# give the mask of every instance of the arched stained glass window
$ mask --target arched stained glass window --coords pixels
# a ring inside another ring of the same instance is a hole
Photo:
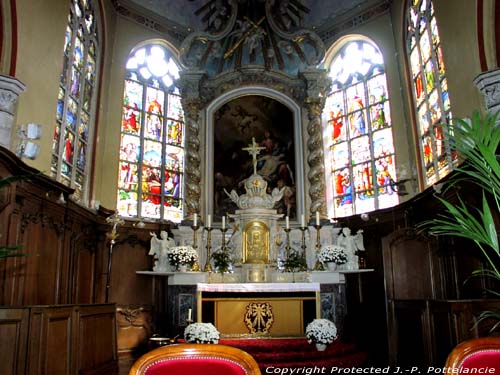
[[[451,155],[448,138],[444,132],[442,124],[449,122],[452,117],[445,69],[436,19],[434,15],[432,0],[412,0],[407,12],[407,28],[406,43],[411,75],[412,88],[419,141],[419,146],[424,176],[425,186],[431,185],[449,173],[457,160],[455,155]]]
[[[162,219],[178,222],[182,221],[182,189],[184,154],[184,117],[179,88],[173,83],[179,76],[179,69],[170,52],[163,45],[153,44],[136,49],[129,57],[126,66],[127,70],[125,79],[121,129],[121,137],[117,207],[119,215],[126,217]]]
[[[332,89],[327,98],[324,112],[324,144],[326,148],[326,165],[328,209],[330,217],[342,217],[397,205],[399,198],[393,186],[396,179],[396,171],[391,118],[383,56],[375,45],[366,41],[348,41],[334,57],[329,67],[329,74],[332,80]]]
[[[90,166],[94,132],[95,102],[99,64],[99,32],[96,20],[96,4],[90,0],[71,0],[64,45],[63,70],[60,76],[60,82],[56,112],[56,124],[53,137],[51,168],[51,175],[57,180],[75,189],[73,200],[88,204]]]

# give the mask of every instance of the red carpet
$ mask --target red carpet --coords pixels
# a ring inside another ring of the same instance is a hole
[[[309,344],[305,338],[289,339],[257,339],[224,339],[218,342],[222,344],[237,347],[249,353],[255,358],[261,369],[265,374],[265,369],[270,367],[285,368],[324,367],[329,369],[333,367],[362,367],[367,357],[367,353],[357,351],[354,345],[342,343],[339,339],[329,345],[325,351],[321,352],[316,350],[314,344]]]

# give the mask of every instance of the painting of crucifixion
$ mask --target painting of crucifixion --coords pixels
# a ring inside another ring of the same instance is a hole
[[[254,173],[253,157],[256,158],[256,172],[266,180],[269,192],[276,188],[285,189],[283,198],[274,207],[277,211],[292,218],[296,217],[296,205],[294,125],[292,111],[283,104],[278,101],[268,97],[257,95],[248,95],[233,100],[222,105],[214,114],[214,216],[216,220],[229,213],[234,213],[237,207],[224,191],[234,190],[240,194],[245,192],[243,184],[245,179]],[[247,149],[252,143],[252,137],[258,145],[259,152],[254,156],[249,154]]]

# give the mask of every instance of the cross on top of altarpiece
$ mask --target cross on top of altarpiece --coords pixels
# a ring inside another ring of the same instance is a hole
[[[252,144],[247,145],[250,147],[242,148],[242,150],[247,151],[252,155],[253,163],[254,175],[257,174],[257,156],[260,152],[262,150],[266,148],[264,147],[258,147],[254,137],[252,137]]]

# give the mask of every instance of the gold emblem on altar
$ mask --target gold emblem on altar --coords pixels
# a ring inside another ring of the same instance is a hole
[[[246,312],[244,318],[244,322],[248,329],[250,334],[268,334],[271,328],[274,321],[274,318],[271,304],[267,302],[252,302],[246,306]]]
[[[247,224],[243,234],[244,256],[243,263],[269,263],[269,229],[265,223],[258,221],[254,221]]]

